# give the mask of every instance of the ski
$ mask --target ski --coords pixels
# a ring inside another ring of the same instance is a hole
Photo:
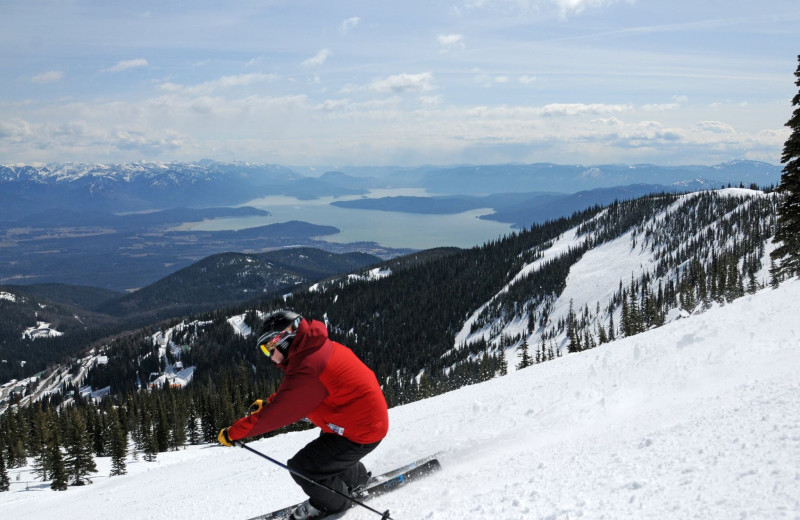
[[[434,455],[418,460],[382,474],[371,478],[363,489],[358,491],[352,498],[361,501],[365,501],[389,492],[408,483],[433,473],[442,467]],[[292,512],[300,503],[268,513],[251,518],[248,520],[288,520]],[[318,520],[340,518],[342,512],[322,517]]]
[[[438,460],[434,458],[387,477],[381,476],[377,478],[375,482],[368,483],[366,487],[357,493],[353,498],[364,500],[384,494],[391,491],[412,481],[428,475],[442,468]]]

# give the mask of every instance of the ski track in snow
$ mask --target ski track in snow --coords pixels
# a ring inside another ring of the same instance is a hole
[[[800,348],[800,281],[794,280],[666,326],[437,397],[390,410],[391,430],[384,442],[364,460],[377,473],[440,450],[443,470],[371,502],[380,511],[389,509],[396,520],[495,519],[534,519],[717,518],[800,519]],[[286,472],[243,450],[206,445],[159,455],[156,463],[129,462],[127,476],[108,478],[109,460],[97,458],[100,471],[91,485],[53,493],[48,483],[34,482],[28,492],[15,478],[21,470],[9,469],[12,492],[0,493],[2,518],[31,519],[245,519],[303,499],[302,494]],[[284,462],[318,433],[309,430],[254,442],[252,446]],[[343,515],[345,520],[378,519],[376,514],[356,507]]]

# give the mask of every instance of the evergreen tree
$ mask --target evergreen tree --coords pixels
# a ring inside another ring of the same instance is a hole
[[[604,328],[602,324],[598,324],[598,340],[600,344],[607,343],[608,341],[608,337]]]
[[[112,467],[110,475],[114,476],[126,474],[126,470],[125,457],[127,453],[127,436],[121,426],[117,412],[112,410],[110,420],[110,451]]]
[[[611,309],[609,313],[609,317],[608,336],[609,341],[614,341],[615,339],[615,328],[613,316],[613,309]]]
[[[631,327],[629,309],[627,296],[623,293],[621,313],[620,323],[621,331],[624,336],[631,336]]]
[[[10,485],[10,481],[7,470],[3,454],[3,450],[0,448],[0,492],[9,491]]]
[[[508,371],[508,367],[504,348],[500,348],[498,357],[497,361],[499,366],[499,376],[503,376],[507,375]]]
[[[59,438],[57,434],[54,434],[51,439],[48,447],[49,455],[52,465],[52,475],[51,489],[58,491],[62,491],[67,490],[68,476],[61,450]]]
[[[776,277],[791,276],[800,274],[800,90],[791,101],[795,109],[792,116],[786,124],[791,130],[791,134],[785,143],[782,158],[784,164],[783,173],[777,191],[784,196],[778,211],[777,227],[774,239],[779,245],[771,254],[772,259],[777,263]],[[800,88],[800,54],[798,60],[798,67],[795,73],[796,80],[794,84]]]
[[[578,329],[577,318],[573,306],[573,300],[570,300],[570,305],[567,320],[567,336],[569,340],[568,348],[570,352],[580,352],[584,349],[581,343],[580,333]]]
[[[93,456],[93,444],[91,436],[87,435],[86,424],[80,412],[74,409],[70,411],[69,422],[69,435],[66,445],[67,453],[66,464],[65,464],[68,476],[72,479],[72,485],[83,485],[86,478],[90,473],[97,472],[96,465]]]
[[[58,438],[58,429],[57,418],[54,412],[43,413],[41,403],[32,418],[32,423],[31,434],[28,439],[28,447],[30,452],[34,455],[33,468],[34,474],[43,481],[51,479],[54,468],[53,451],[50,446],[54,442],[60,446],[60,442]]]
[[[154,433],[151,431],[145,434],[144,444],[143,451],[144,455],[143,456],[144,460],[148,462],[153,462],[157,460],[158,449]]]
[[[430,379],[427,373],[423,373],[420,377],[419,386],[420,397],[423,399],[429,398],[433,395],[433,391],[431,386]]]
[[[527,338],[524,338],[520,347],[518,355],[520,359],[519,363],[517,365],[517,369],[522,369],[531,366],[533,363],[529,353],[529,348]]]
[[[189,403],[186,431],[188,432],[188,438],[189,444],[194,445],[199,444],[201,440],[200,433],[198,427],[198,417],[197,410],[194,400]]]
[[[166,452],[169,448],[169,442],[170,422],[162,399],[158,399],[156,404],[157,410],[155,414],[156,422],[154,426],[155,434],[155,439],[158,452]]]

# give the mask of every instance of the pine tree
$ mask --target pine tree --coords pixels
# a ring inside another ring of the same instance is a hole
[[[198,427],[198,417],[196,405],[193,400],[189,405],[186,429],[188,433],[189,444],[194,445],[199,444],[201,439]]]
[[[112,466],[110,476],[126,475],[126,470],[125,457],[127,453],[127,436],[121,426],[117,412],[112,410],[110,420],[110,450]]]
[[[48,447],[49,455],[52,465],[52,475],[51,489],[57,491],[63,491],[67,489],[68,480],[68,476],[61,450],[60,442],[57,434],[52,436],[52,438]]]
[[[602,324],[598,324],[598,340],[600,344],[603,344],[608,342],[608,337],[604,328]]]
[[[504,348],[500,348],[498,358],[497,360],[499,365],[499,376],[503,376],[507,375],[508,371],[508,367]]]
[[[529,354],[529,348],[527,338],[524,338],[519,350],[519,355],[520,360],[517,366],[517,369],[522,369],[531,366],[533,362]]]
[[[778,211],[777,227],[774,239],[779,245],[771,254],[771,258],[776,262],[776,278],[800,274],[800,90],[791,101],[795,109],[792,116],[786,124],[792,131],[784,146],[782,161],[785,165],[777,191],[784,196]],[[800,88],[800,55],[798,55],[798,67],[795,73],[796,80],[794,84]]]
[[[9,491],[10,487],[10,481],[7,470],[3,454],[3,450],[0,448],[0,492]]]
[[[620,323],[621,331],[624,336],[631,336],[631,328],[629,311],[627,295],[623,294]]]
[[[614,341],[615,339],[615,328],[613,316],[613,309],[609,311],[609,316],[608,337],[609,341]]]
[[[570,305],[567,320],[567,336],[569,340],[568,348],[570,352],[579,352],[585,349],[581,344],[580,332],[578,330],[577,318],[573,306],[573,300],[570,300]]]
[[[69,435],[66,445],[67,452],[66,465],[67,473],[72,480],[72,485],[83,485],[86,478],[90,473],[97,472],[96,465],[93,456],[93,445],[91,436],[87,434],[86,428],[86,424],[80,412],[76,410],[71,410],[69,420]]]

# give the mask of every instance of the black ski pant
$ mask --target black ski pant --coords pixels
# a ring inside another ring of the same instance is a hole
[[[318,438],[308,444],[287,462],[288,467],[317,483],[347,495],[351,488],[366,482],[368,478],[367,470],[360,460],[378,446],[380,442],[368,444],[359,444],[338,435],[323,432]],[[327,513],[334,513],[350,508],[351,501],[318,485],[311,483],[292,473],[292,477],[308,496],[313,506]]]

